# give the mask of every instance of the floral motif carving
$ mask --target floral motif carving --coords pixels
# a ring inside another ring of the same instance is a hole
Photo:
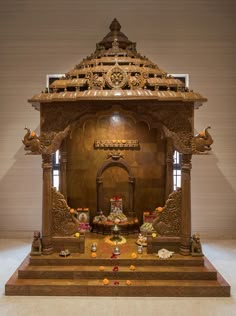
[[[52,218],[52,234],[55,236],[66,236],[71,235],[78,231],[78,224],[75,217],[70,214],[70,207],[68,206],[66,201],[63,195],[54,188],[52,188],[52,204],[51,208]]]
[[[163,206],[162,212],[158,213],[158,215],[156,219],[155,219],[153,223],[153,227],[157,233],[161,235],[162,236],[180,236],[181,211],[182,197],[182,192],[180,188],[178,188],[177,191],[172,192],[169,196],[164,207]]]
[[[89,84],[90,89],[101,89],[101,90],[103,89],[105,84],[105,80],[104,80],[103,76],[98,76],[100,75],[96,74],[97,73],[91,75],[88,82]]]
[[[144,86],[145,82],[145,80],[144,78],[141,74],[137,73],[136,72],[134,76],[129,75],[128,82],[129,87],[132,89],[142,88]]]
[[[172,139],[175,149],[181,153],[186,154],[191,154],[192,152],[193,135],[191,133],[182,131],[178,133],[170,130],[165,126],[163,126],[163,130],[165,134],[165,136]]]
[[[109,87],[114,88],[123,88],[127,83],[128,76],[126,72],[120,67],[117,65],[116,65],[113,67],[107,72],[106,77],[106,81]]]

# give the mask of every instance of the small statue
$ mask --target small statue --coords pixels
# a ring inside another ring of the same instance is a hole
[[[30,255],[33,256],[40,256],[42,253],[42,245],[40,236],[40,232],[39,231],[35,231],[34,234],[34,238],[32,243]]]
[[[196,233],[192,236],[191,251],[191,255],[194,256],[203,256],[201,243],[200,240],[200,235]]]

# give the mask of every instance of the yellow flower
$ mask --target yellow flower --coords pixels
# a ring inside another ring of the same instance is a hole
[[[155,238],[157,237],[157,233],[152,233],[152,237]]]
[[[73,235],[78,238],[79,236],[80,238],[80,233],[78,232]]]
[[[137,268],[133,265],[130,265],[130,270],[133,271]]]
[[[132,283],[130,280],[127,280],[126,283],[126,285],[130,286]]]

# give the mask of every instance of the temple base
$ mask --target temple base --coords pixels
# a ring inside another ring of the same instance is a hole
[[[92,259],[90,248],[95,239],[94,234],[89,234],[88,239],[86,236],[85,249],[85,253],[72,253],[69,257],[63,258],[57,253],[45,256],[27,257],[7,283],[5,287],[5,295],[48,296],[136,296],[156,297],[160,296],[185,297],[226,297],[230,296],[230,286],[222,277],[205,257],[200,257],[182,256],[179,254],[174,254],[170,259],[162,260],[158,258],[155,254],[147,254],[146,250],[135,259],[130,255],[134,252],[137,252],[136,238],[127,235],[127,243],[120,246],[120,250],[121,254],[115,258],[111,258],[113,247],[104,242],[104,236],[99,235],[100,238],[96,238],[97,246],[97,257]],[[106,277],[109,281],[108,286],[102,283]],[[131,265],[135,266],[135,270],[130,270]],[[118,271],[114,271],[114,266],[118,266]],[[104,270],[100,268],[103,266]]]

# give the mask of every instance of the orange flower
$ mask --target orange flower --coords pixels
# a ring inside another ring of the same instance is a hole
[[[139,222],[137,218],[135,218],[134,221],[134,223],[138,223]]]
[[[199,134],[200,137],[204,137],[205,136],[205,132],[204,131],[200,131]]]
[[[96,258],[97,256],[96,252],[92,252],[91,255],[92,258]]]
[[[130,265],[130,270],[133,271],[137,268],[133,265]]]
[[[84,208],[83,211],[89,211],[89,208]]]
[[[100,271],[104,271],[105,270],[104,266],[100,266],[99,269]]]
[[[105,278],[103,280],[103,284],[106,285],[110,284],[109,283],[109,279]]]
[[[82,211],[84,209],[80,208],[77,208],[78,211]]]
[[[131,256],[134,260],[135,259],[137,258],[137,255],[134,251],[132,254],[131,252]]]
[[[70,210],[71,215],[72,214],[76,211],[72,208]]]
[[[37,136],[36,135],[36,134],[33,130],[31,133],[31,137]]]
[[[127,280],[126,283],[126,285],[130,286],[132,283],[130,280]]]
[[[159,206],[160,207],[158,207],[155,209],[159,212],[162,212],[164,208]]]
[[[150,215],[150,213],[151,212],[147,211],[142,214],[146,215]]]

